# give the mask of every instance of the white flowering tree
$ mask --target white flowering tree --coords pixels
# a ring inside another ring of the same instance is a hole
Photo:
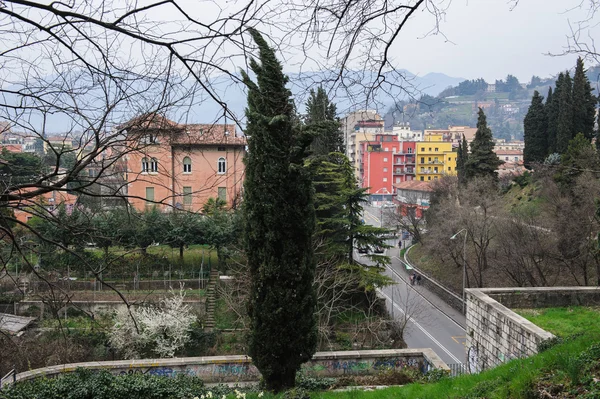
[[[160,357],[174,357],[176,351],[184,346],[190,340],[190,329],[196,318],[189,305],[184,304],[185,292],[180,290],[161,300],[159,305],[155,307],[122,308],[117,311],[115,317],[115,323],[110,334],[110,342],[113,347],[121,352],[128,358],[139,358],[142,354],[150,352],[154,353]]]

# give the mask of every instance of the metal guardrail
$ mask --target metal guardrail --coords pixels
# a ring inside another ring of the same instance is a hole
[[[470,374],[468,367],[468,364],[464,363],[458,363],[454,364],[447,364],[447,365],[450,369],[450,376],[453,377],[457,377],[466,374]]]
[[[16,369],[13,368],[13,369],[8,372],[5,376],[0,379],[0,389],[7,384],[13,384],[16,382],[16,378],[17,374]]]

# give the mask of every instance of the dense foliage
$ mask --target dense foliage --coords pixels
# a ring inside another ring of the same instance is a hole
[[[532,99],[532,102],[524,121],[524,136],[525,146],[523,154],[524,162],[525,167],[530,168],[532,163],[542,163],[548,154],[547,129],[547,120],[546,111],[543,102],[543,97],[538,94],[540,93],[536,90]]]
[[[73,373],[67,374],[60,378],[50,379],[41,379],[17,384],[16,387],[0,391],[0,398],[5,399],[163,399],[167,398],[174,399],[190,399],[203,394],[207,391],[202,380],[198,378],[183,376],[179,378],[172,378],[139,374],[131,374],[115,376],[106,371],[94,371],[81,369]],[[211,391],[218,391],[218,389],[211,388]]]
[[[542,104],[542,98],[536,90],[524,122],[525,136],[525,146],[524,155],[526,167],[531,167],[532,163],[541,162],[553,153],[564,154],[568,147],[570,142],[580,132],[589,143],[599,133],[595,130],[596,112],[598,98],[593,92],[588,75],[589,71],[584,70],[584,63],[582,58],[578,58],[573,79],[568,71],[560,73],[555,83],[555,90],[549,89],[545,104]],[[599,139],[595,143],[599,145]]]
[[[497,180],[497,169],[503,163],[499,159],[494,151],[494,143],[491,130],[487,125],[486,116],[480,107],[478,115],[477,130],[474,138],[471,144],[471,151],[464,165],[465,175],[468,180],[479,177],[491,177]]]
[[[312,243],[315,221],[312,181],[304,163],[311,137],[301,133],[295,120],[295,110],[290,91],[285,87],[288,81],[274,52],[258,32],[251,29],[251,34],[259,49],[260,63],[251,58],[250,66],[256,75],[256,83],[248,75],[242,74],[248,90],[247,124],[248,148],[246,167],[244,213],[245,245],[251,279],[249,313],[251,321],[249,336],[249,353],[270,390],[278,391],[294,385],[296,373],[304,362],[310,359],[315,351],[317,342],[316,320],[314,314],[316,299],[312,284],[315,270]]]

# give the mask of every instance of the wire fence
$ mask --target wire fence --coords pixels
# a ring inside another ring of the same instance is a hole
[[[457,377],[465,374],[469,374],[468,364],[464,363],[456,363],[452,364],[447,364],[450,369],[450,376],[453,377]]]

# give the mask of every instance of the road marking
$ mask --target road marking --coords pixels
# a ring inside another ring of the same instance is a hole
[[[466,329],[457,322],[445,313],[437,306],[433,303],[413,286],[408,284],[404,278],[395,270],[388,265],[387,268],[394,274],[398,276],[406,286],[414,291],[425,300],[435,308],[440,313],[448,319],[462,330],[464,331]],[[403,267],[402,263],[404,262],[396,256],[391,256],[401,262],[401,267]]]
[[[378,223],[380,223],[380,220],[375,216],[368,211],[366,210],[364,210],[364,213],[370,217],[370,218],[374,220]]]
[[[461,345],[466,346],[466,336],[452,336],[451,338],[458,344],[463,344]]]
[[[409,317],[409,321],[415,325],[429,338],[437,345],[456,362],[460,364],[464,363],[457,358],[444,346],[438,341],[425,329],[415,320]],[[380,289],[378,289],[379,292],[391,302],[392,302],[392,299]],[[393,303],[394,307],[404,314],[406,314],[403,309],[399,307],[397,303]]]

